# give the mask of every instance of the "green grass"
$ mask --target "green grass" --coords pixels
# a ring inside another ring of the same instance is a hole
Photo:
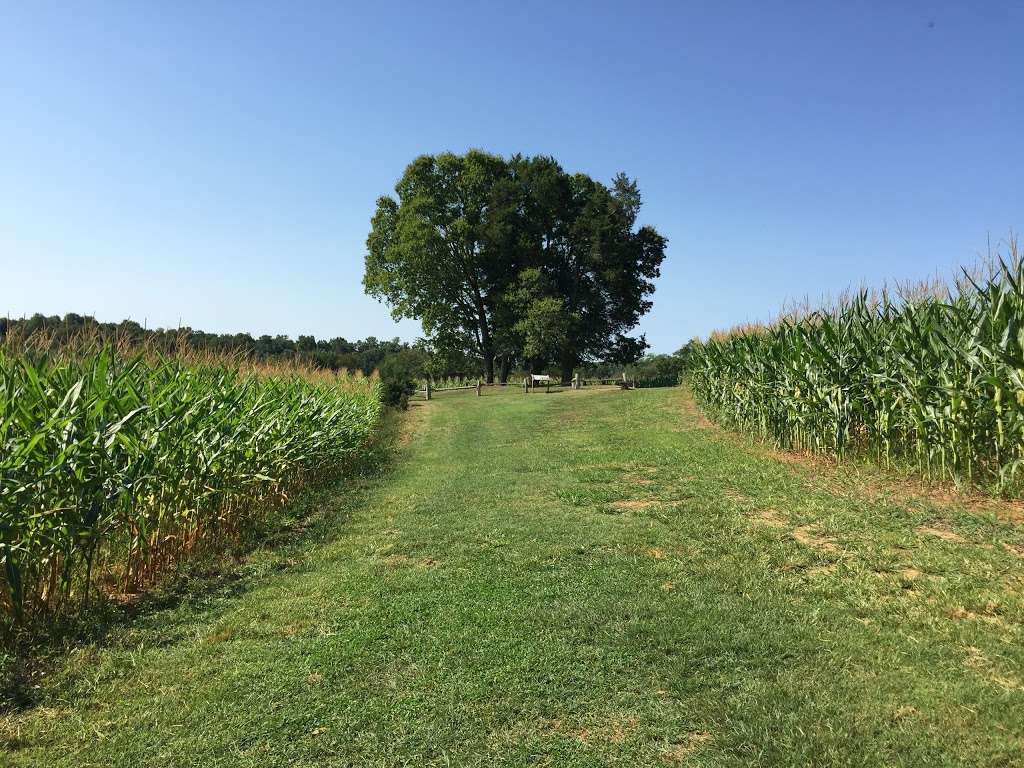
[[[680,389],[522,394],[516,390],[450,395],[410,409],[411,438],[383,474],[308,502],[321,510],[310,533],[286,546],[257,552],[236,574],[112,630],[103,640],[62,654],[32,692],[33,704],[0,720],[11,766],[186,766],[797,765],[1021,766],[1024,753],[1024,605],[1021,598],[1024,534],[995,506],[978,509],[930,501],[870,470],[779,461],[767,452],[704,425]]]

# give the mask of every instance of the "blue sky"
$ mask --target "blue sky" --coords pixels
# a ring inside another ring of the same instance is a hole
[[[552,154],[568,169],[608,180],[620,169],[637,178],[646,202],[641,216],[671,240],[651,313],[640,325],[655,351],[673,351],[689,338],[736,322],[772,317],[785,301],[837,292],[848,285],[947,273],[1024,224],[1024,73],[1020,58],[1024,2],[515,3],[300,3],[0,3],[0,314],[80,312],[108,320],[130,317],[153,327],[183,324],[214,331],[415,338],[416,322],[393,323],[386,308],[363,295],[360,282],[367,229],[377,195],[390,192],[406,164],[418,154],[478,147],[497,153]]]

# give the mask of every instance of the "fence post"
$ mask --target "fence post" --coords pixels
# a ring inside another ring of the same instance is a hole
[[[425,390],[425,398],[427,401],[431,400],[432,392],[431,383],[429,378],[426,383]]]
[[[524,390],[525,394],[529,394],[529,381],[528,377],[524,377]]]
[[[481,396],[481,383],[479,379],[476,385],[476,393],[478,397]]]
[[[580,375],[578,372],[574,374],[573,381],[573,389],[580,389],[581,383],[580,379]]]

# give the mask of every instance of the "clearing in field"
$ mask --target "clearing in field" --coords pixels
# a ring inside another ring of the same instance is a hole
[[[393,465],[380,476],[316,497],[311,531],[281,548],[255,553],[233,578],[189,592],[172,605],[154,606],[99,641],[69,653],[2,723],[4,763],[16,766],[394,766],[405,765],[1002,766],[1020,764],[1024,750],[1024,533],[1012,507],[941,500],[871,470],[789,460],[708,426],[680,389],[632,391],[586,390],[524,396],[517,390],[443,396],[410,409]]]

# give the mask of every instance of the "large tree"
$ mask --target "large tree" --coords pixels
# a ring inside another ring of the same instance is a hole
[[[469,340],[483,361],[486,380],[493,383],[495,351],[494,308],[504,284],[508,282],[507,263],[497,247],[492,247],[489,234],[501,226],[494,220],[500,207],[492,205],[499,182],[509,176],[506,160],[477,150],[460,157],[449,153],[418,158],[411,163],[396,186],[397,199],[387,196],[379,198],[368,241],[364,285],[368,293],[388,302],[395,317],[419,318],[428,337],[437,340]]]
[[[620,173],[609,188],[583,174],[567,175],[552,158],[513,158],[516,173],[529,188],[529,204],[524,221],[534,254],[530,261],[538,269],[547,288],[536,295],[535,301],[544,301],[543,315],[553,325],[552,301],[561,302],[562,320],[556,324],[563,339],[556,358],[564,380],[571,379],[573,368],[580,363],[600,361],[631,362],[639,358],[647,346],[644,339],[626,335],[652,306],[648,298],[654,289],[653,280],[659,276],[667,242],[652,226],[636,227],[641,199],[637,183]],[[532,315],[529,306],[522,307],[523,318]],[[536,320],[524,326],[537,329]],[[532,285],[538,285],[538,279],[530,277]]]
[[[388,302],[395,317],[420,318],[427,336],[438,346],[467,345],[482,359],[487,382],[493,382],[496,358],[504,381],[514,360],[533,366],[556,362],[567,380],[578,363],[599,360],[633,361],[647,348],[644,339],[626,336],[651,305],[648,298],[664,255],[666,240],[651,227],[636,227],[641,198],[636,183],[619,174],[610,188],[582,174],[569,176],[553,158],[514,156],[508,160],[476,150],[461,156],[446,154],[416,158],[396,186],[397,198],[380,197],[369,237],[364,284],[368,293]]]

